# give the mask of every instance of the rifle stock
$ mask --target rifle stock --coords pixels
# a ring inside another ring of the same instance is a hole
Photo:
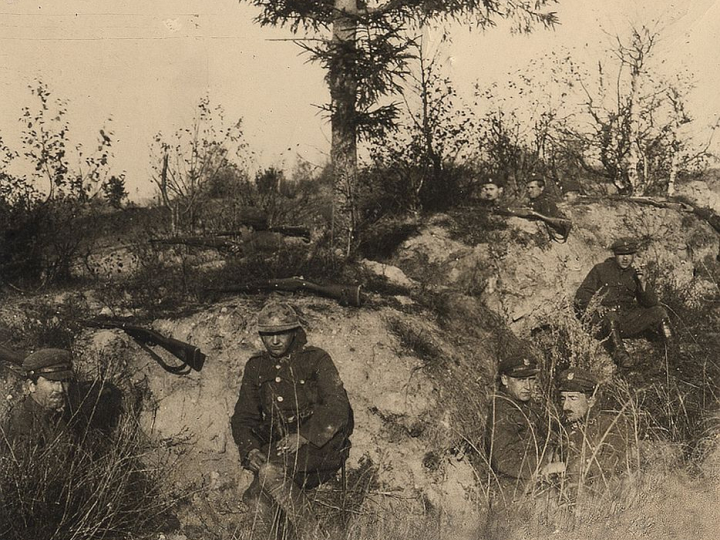
[[[166,337],[156,331],[128,323],[123,321],[109,320],[105,321],[97,320],[88,322],[87,325],[91,327],[107,329],[118,329],[122,330],[141,344],[146,346],[155,345],[159,346],[166,350],[192,369],[199,372],[202,368],[206,359],[206,355],[197,347],[188,343],[170,337]],[[179,373],[182,371],[176,367],[160,363],[167,370],[174,373]]]
[[[0,361],[6,362],[12,364],[16,366],[21,366],[24,359],[25,355],[19,351],[16,351],[6,347],[0,343]]]
[[[322,285],[310,282],[300,278],[282,278],[259,281],[243,285],[239,285],[217,288],[211,290],[224,293],[240,292],[253,293],[276,290],[280,291],[295,292],[299,290],[303,290],[337,300],[341,305],[359,307],[362,305],[364,299],[361,290],[361,286],[351,285],[339,285],[335,284],[327,285]]]

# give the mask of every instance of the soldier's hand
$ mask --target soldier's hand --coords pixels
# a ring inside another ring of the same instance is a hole
[[[267,462],[267,456],[259,449],[254,449],[249,452],[247,459],[249,469],[254,472],[258,472],[261,466]]]
[[[511,212],[515,215],[519,217],[530,217],[533,215],[533,211],[530,208],[526,207],[516,207],[511,209]]]
[[[638,266],[635,271],[637,279],[641,287],[644,289],[646,288],[646,278],[643,266]]]
[[[292,434],[288,434],[279,441],[276,446],[278,456],[290,453],[296,453],[303,445],[307,444],[308,441],[298,433],[294,433]]]
[[[551,462],[543,467],[540,472],[543,477],[546,477],[555,474],[564,474],[566,470],[566,464],[563,462]]]

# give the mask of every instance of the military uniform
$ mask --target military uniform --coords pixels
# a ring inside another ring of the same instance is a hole
[[[563,217],[555,202],[552,199],[544,190],[539,196],[534,199],[531,199],[529,203],[531,208],[535,211],[549,217]]]
[[[542,416],[538,407],[533,402],[522,402],[514,399],[501,389],[493,397],[488,417],[488,426],[492,427],[487,431],[486,444],[491,466],[498,476],[503,488],[512,488],[521,490],[533,480],[543,456],[546,439],[546,432],[542,424]]]
[[[334,476],[347,457],[350,446],[349,437],[353,428],[353,416],[346,392],[337,370],[329,355],[320,348],[306,346],[306,337],[303,329],[299,329],[288,358],[277,359],[264,352],[250,358],[246,365],[237,403],[231,421],[232,433],[244,464],[252,450],[259,449],[273,461],[281,461],[273,450],[273,445],[289,433],[298,433],[308,441],[297,453],[284,458],[283,465],[297,485],[312,488]]]
[[[74,432],[72,414],[68,405],[68,395],[64,393],[58,399],[54,398],[52,406],[39,400],[45,399],[46,394],[37,390],[27,396],[12,408],[0,433],[0,438],[5,450],[9,450],[16,459],[26,458],[41,453],[49,453],[60,463],[71,456],[76,439]],[[27,356],[23,361],[22,366],[29,381],[33,383],[36,389],[40,378],[53,383],[60,381],[68,382],[73,378],[71,352],[60,349],[41,349]]]
[[[621,337],[628,337],[636,335],[649,328],[657,327],[667,316],[666,310],[658,304],[658,299],[654,292],[644,289],[640,285],[637,272],[632,266],[623,270],[612,256],[604,261],[594,266],[577,291],[575,297],[575,306],[580,312],[584,312],[595,294],[605,295],[600,303],[605,309],[598,314],[594,315],[594,322],[599,322],[601,318],[617,322]]]
[[[3,429],[4,441],[16,456],[29,456],[46,450],[58,451],[60,455],[66,454],[72,446],[74,438],[69,426],[69,415],[66,408],[60,411],[44,408],[31,397],[27,396],[11,410],[6,423]]]
[[[524,401],[509,394],[504,386],[494,394],[488,412],[485,445],[491,467],[497,475],[498,485],[505,495],[511,497],[522,494],[534,479],[547,447],[547,434],[539,407],[530,399]],[[522,355],[511,355],[501,362],[498,369],[501,376],[505,376],[518,380],[535,377],[539,371],[535,359]]]
[[[611,480],[633,467],[627,448],[630,440],[628,421],[620,414],[603,411],[595,414],[591,412],[589,418],[583,422],[576,422],[568,429],[564,447],[562,452],[567,465],[566,472],[567,481],[571,487],[593,485],[599,489],[608,485]]]
[[[568,495],[575,496],[579,487],[601,491],[620,475],[633,467],[632,456],[629,451],[631,438],[630,424],[624,414],[607,411],[595,412],[594,406],[596,391],[599,383],[594,374],[582,369],[574,367],[562,372],[559,377],[559,390],[563,395],[584,394],[589,400],[589,407],[583,418],[572,422],[567,428],[560,440],[561,444],[558,450],[560,457],[566,464],[564,481],[569,491]]]

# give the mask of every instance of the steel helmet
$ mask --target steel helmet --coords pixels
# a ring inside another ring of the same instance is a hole
[[[297,314],[289,304],[276,302],[270,302],[264,306],[258,315],[258,333],[274,333],[288,331],[302,327]]]

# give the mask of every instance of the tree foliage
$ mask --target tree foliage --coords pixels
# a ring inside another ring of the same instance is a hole
[[[536,23],[551,27],[556,21],[556,15],[545,8],[555,0],[512,1],[500,0],[403,0],[364,1],[354,0],[248,0],[261,10],[256,20],[260,25],[287,26],[293,33],[320,34],[319,38],[309,35],[300,44],[327,69],[326,81],[330,90],[331,102],[325,108],[329,112],[332,128],[331,156],[335,191],[333,217],[333,229],[336,244],[348,256],[357,240],[358,212],[357,181],[357,141],[363,136],[381,136],[394,127],[400,112],[397,103],[381,104],[382,98],[396,94],[400,89],[400,83],[407,74],[407,67],[415,41],[414,36],[408,32],[410,25],[454,21],[482,28],[492,26],[499,18],[513,19],[515,31],[528,32]]]
[[[72,145],[67,117],[68,103],[64,100],[55,98],[47,85],[39,80],[29,87],[35,104],[22,108],[20,142],[19,149],[12,149],[0,140],[0,229],[4,235],[0,239],[0,250],[3,254],[2,278],[20,283],[60,281],[69,278],[74,257],[92,242],[93,220],[99,213],[102,194],[113,193],[122,200],[117,184],[122,175],[113,175],[111,170],[112,152],[112,132],[105,127],[98,130],[97,142],[92,151],[86,151],[81,144]]]
[[[677,174],[703,165],[709,156],[708,143],[695,141],[690,127],[694,120],[687,109],[687,97],[694,85],[693,77],[681,70],[668,77],[661,72],[662,59],[657,57],[657,45],[661,37],[656,29],[644,26],[630,28],[628,36],[615,36],[606,61],[599,61],[594,68],[572,61],[567,64],[568,71],[563,74],[567,89],[578,93],[578,111],[575,120],[560,131],[567,148],[573,148],[579,164],[587,171],[599,171],[623,193],[642,195],[659,191],[672,193]]]
[[[175,231],[191,229],[197,225],[198,210],[203,200],[216,196],[235,192],[237,185],[247,181],[246,173],[247,145],[244,139],[241,120],[227,123],[221,106],[212,107],[206,96],[198,104],[191,125],[180,128],[168,138],[161,133],[156,134],[152,152],[153,182],[157,188],[161,204],[171,211],[171,229]]]
[[[410,70],[408,78],[410,82],[404,92],[404,110],[398,120],[397,129],[385,136],[372,138],[370,148],[370,165],[363,170],[364,189],[383,191],[387,197],[370,197],[374,202],[364,209],[365,218],[387,211],[407,210],[414,212],[424,209],[443,208],[457,200],[459,186],[462,182],[463,168],[472,153],[473,134],[477,129],[475,119],[458,95],[450,78],[444,75],[437,54],[426,52],[421,42],[417,47],[417,69]],[[378,208],[377,203],[382,203],[383,208]]]

